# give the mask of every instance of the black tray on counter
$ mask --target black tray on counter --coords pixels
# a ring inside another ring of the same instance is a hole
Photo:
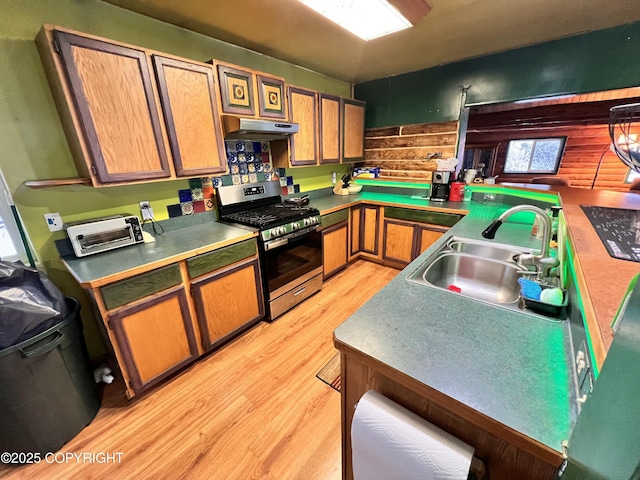
[[[579,205],[582,209],[591,223],[610,256],[614,258],[636,262],[640,262],[640,211],[614,208],[583,205]]]

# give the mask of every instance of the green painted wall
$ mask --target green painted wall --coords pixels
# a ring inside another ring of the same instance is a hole
[[[66,222],[122,212],[139,213],[139,200],[150,200],[158,219],[166,218],[166,205],[176,203],[178,189],[188,188],[187,180],[97,189],[79,186],[33,190],[21,185],[27,180],[73,177],[77,175],[37,50],[34,38],[44,22],[201,61],[214,58],[283,76],[290,83],[340,96],[350,96],[350,84],[312,71],[149,18],[96,0],[0,0],[0,164],[39,259],[52,279],[67,294],[80,299],[83,304],[83,317],[92,317],[83,293],[61,263],[53,242],[64,237],[63,232],[49,233],[42,214],[58,211]],[[85,321],[90,352],[96,356],[103,348],[93,322]]]
[[[451,64],[367,82],[355,86],[355,97],[367,102],[366,127],[373,127],[454,120],[458,118],[462,88],[468,88],[466,105],[515,101],[519,99],[631,87],[640,85],[640,22],[621,26]]]

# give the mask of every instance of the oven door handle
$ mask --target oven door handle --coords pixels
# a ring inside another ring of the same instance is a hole
[[[264,247],[265,251],[268,251],[275,248],[285,245],[289,243],[289,239],[287,238],[280,238],[264,244]]]

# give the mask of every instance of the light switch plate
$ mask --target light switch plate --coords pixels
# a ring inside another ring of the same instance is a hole
[[[49,231],[53,232],[63,230],[63,224],[62,219],[59,213],[52,213],[50,214],[44,214],[44,215]]]

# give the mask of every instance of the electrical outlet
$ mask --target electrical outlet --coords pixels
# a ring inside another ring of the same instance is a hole
[[[59,213],[54,213],[50,214],[44,214],[45,219],[50,232],[53,232],[63,230],[64,226],[63,225],[62,219]]]
[[[150,202],[148,201],[143,201],[139,202],[140,207],[142,216],[142,220],[152,220],[153,218],[153,211],[151,207],[150,206]]]

